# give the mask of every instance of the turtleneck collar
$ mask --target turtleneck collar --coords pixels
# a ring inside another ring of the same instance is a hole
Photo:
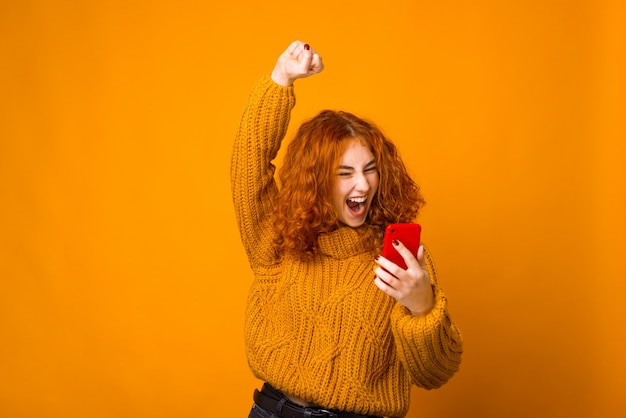
[[[343,259],[367,252],[369,251],[363,244],[373,233],[371,227],[365,225],[360,227],[354,228],[347,226],[343,226],[332,232],[321,234],[318,238],[318,245],[321,254],[338,259]]]

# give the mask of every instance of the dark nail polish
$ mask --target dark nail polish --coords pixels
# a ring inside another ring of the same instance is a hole
[[[395,239],[393,241],[393,245],[396,246],[400,245],[399,244],[399,241]]]
[[[304,49],[308,51],[309,49],[310,51],[310,47],[309,44],[304,44]]]

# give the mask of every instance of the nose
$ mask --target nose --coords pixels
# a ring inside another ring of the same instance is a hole
[[[354,178],[355,180],[355,189],[356,191],[365,193],[369,191],[370,187],[369,182],[366,176],[362,173],[357,173]]]

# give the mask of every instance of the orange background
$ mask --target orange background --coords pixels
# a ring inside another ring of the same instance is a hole
[[[461,371],[440,391],[413,390],[410,417],[618,417],[625,407],[626,227],[626,11],[623,1],[396,1],[238,2],[103,1],[2,1],[0,17],[0,417],[245,417],[257,382],[249,373],[243,350],[242,324],[245,298],[251,277],[235,225],[228,180],[231,145],[249,89],[293,39],[307,40],[322,53],[327,68],[322,75],[297,83],[298,104],[292,118],[294,125],[325,107],[345,109],[375,120],[396,143],[429,202],[420,218],[426,241],[435,255],[452,314],[464,334],[466,349]]]

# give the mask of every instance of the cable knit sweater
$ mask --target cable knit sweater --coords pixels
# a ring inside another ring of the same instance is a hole
[[[245,327],[246,352],[250,368],[256,377],[270,383],[279,390],[323,407],[356,413],[395,417],[407,415],[411,383],[430,390],[442,386],[457,370],[461,361],[462,345],[461,336],[447,312],[447,300],[439,287],[431,255],[426,251],[426,262],[435,294],[435,306],[426,316],[415,317],[405,308],[374,285],[373,255],[363,248],[359,235],[372,233],[366,225],[358,228],[344,227],[319,237],[319,255],[309,262],[289,257],[279,258],[272,247],[272,227],[274,219],[273,197],[277,192],[272,161],[276,156],[288,126],[291,111],[295,104],[294,88],[281,86],[265,75],[253,88],[240,124],[234,147],[231,170],[232,193],[242,240],[254,275],[248,298]]]

